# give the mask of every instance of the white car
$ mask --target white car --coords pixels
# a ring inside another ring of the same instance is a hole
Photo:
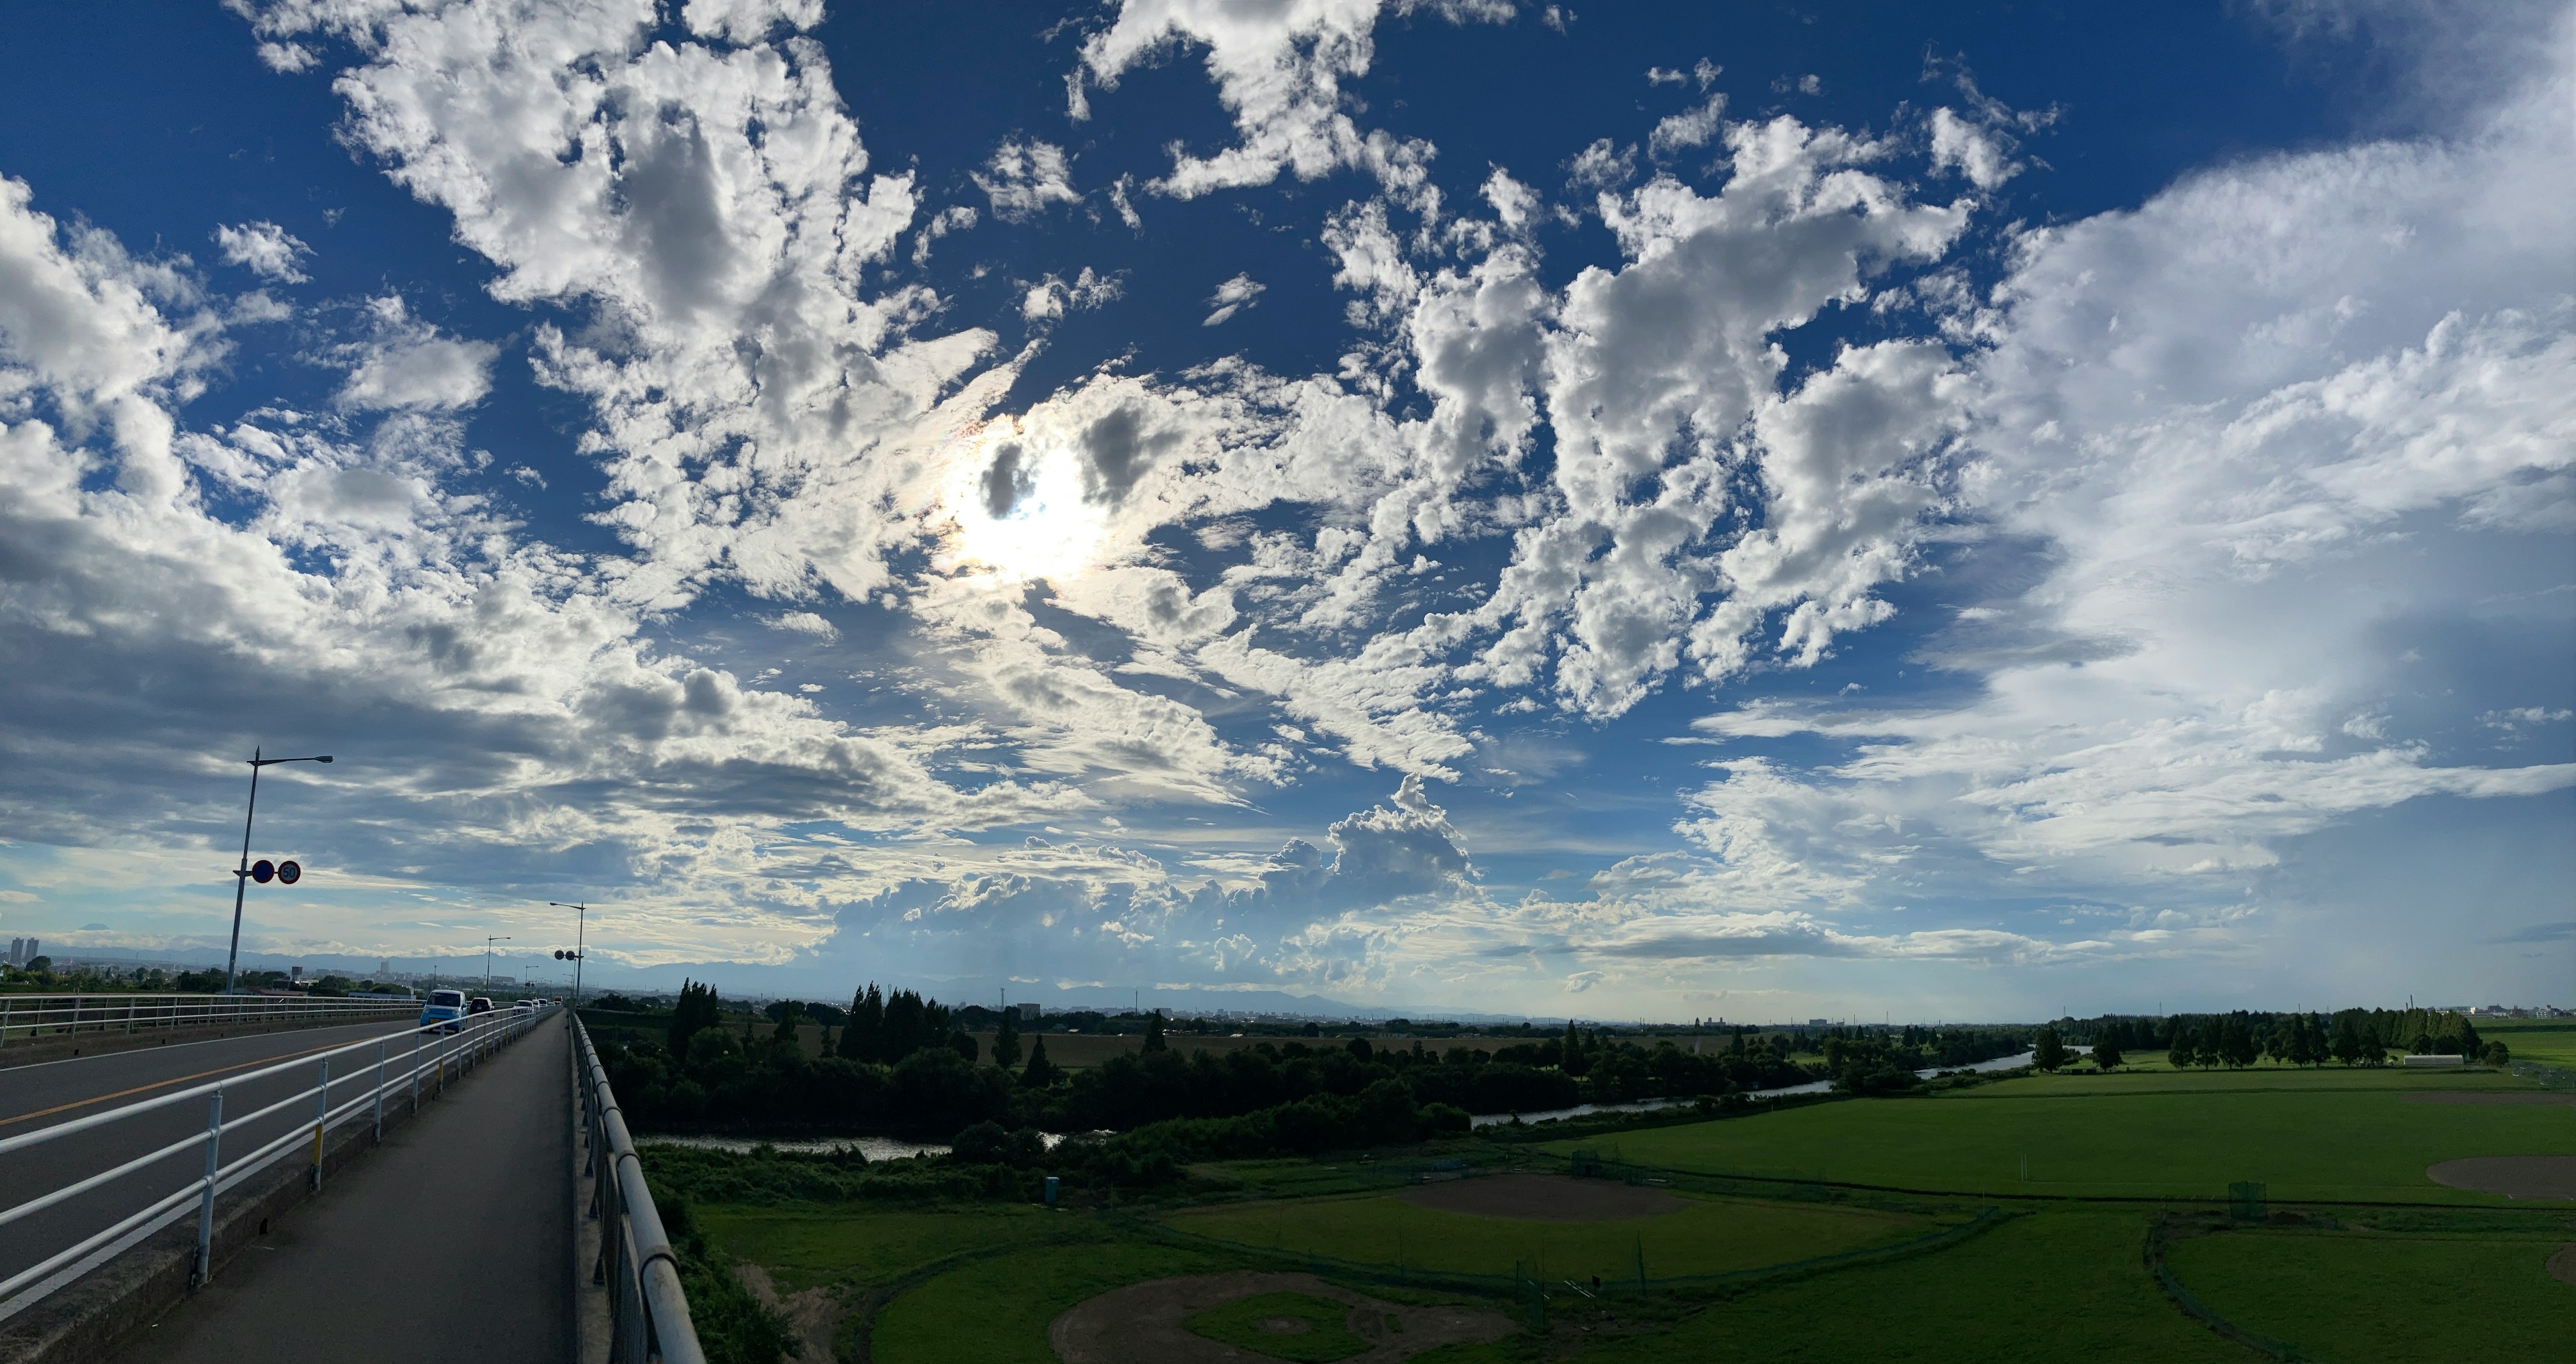
[[[461,1031],[461,1022],[467,1011],[467,1002],[462,990],[434,989],[429,994],[417,1025],[424,1028],[437,1024],[443,1032]]]

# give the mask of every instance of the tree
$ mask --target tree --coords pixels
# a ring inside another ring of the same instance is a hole
[[[879,1061],[884,1004],[880,989],[872,982],[867,987],[855,993],[846,1025],[842,1032],[838,1054],[844,1058],[856,1061]]]
[[[2093,1059],[2099,1068],[2107,1072],[2121,1066],[2123,1059],[2122,1054],[2116,1042],[2108,1039],[2106,1034],[2104,1040],[2097,1040],[2093,1045],[2091,1053]]]
[[[1022,1074],[1021,1083],[1024,1087],[1043,1088],[1053,1084],[1060,1071],[1048,1060],[1043,1034],[1034,1039],[1027,1064]]]
[[[995,1065],[1006,1069],[1018,1066],[1022,1055],[1014,1013],[1006,1008],[1000,1016],[993,1048],[993,1060]]]
[[[689,1044],[694,1034],[718,1024],[721,1010],[720,1000],[712,986],[685,980],[667,1034],[666,1047],[673,1056],[689,1056]]]
[[[1142,1048],[1144,1052],[1158,1052],[1166,1050],[1168,1045],[1166,1040],[1161,1009],[1149,1013]]]
[[[2064,1066],[2070,1055],[2053,1026],[2043,1026],[2035,1036],[2033,1046],[2033,1064],[2043,1071],[2053,1072]]]
[[[2181,1070],[2195,1064],[2197,1057],[2197,1049],[2192,1032],[2188,1027],[2176,1024],[2168,1048],[2168,1064],[2172,1069]]]
[[[2498,1069],[2504,1069],[2510,1062],[2510,1053],[2506,1044],[2499,1040],[2490,1040],[2485,1043],[2480,1054],[2481,1061],[2487,1066]]]
[[[773,1035],[775,1041],[792,1044],[797,1041],[799,1028],[803,1020],[801,1005],[797,1001],[785,1000],[773,1006],[777,1022]]]

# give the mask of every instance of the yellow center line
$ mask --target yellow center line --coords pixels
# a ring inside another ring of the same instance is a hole
[[[348,1045],[344,1043],[332,1043],[297,1052],[263,1058],[134,1087],[0,1120],[2,1127],[83,1107],[240,1070],[287,1061]]]

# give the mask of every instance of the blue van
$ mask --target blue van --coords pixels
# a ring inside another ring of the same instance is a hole
[[[442,1032],[459,1032],[467,1010],[467,1002],[462,990],[437,989],[430,991],[419,1020],[419,1025],[424,1028],[438,1023]]]

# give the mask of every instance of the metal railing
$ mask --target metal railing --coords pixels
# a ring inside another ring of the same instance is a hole
[[[406,1097],[408,1113],[420,1111],[425,1087],[433,1098],[449,1083],[554,1010],[541,1008],[497,1010],[320,1050],[0,1140],[0,1168],[23,1167],[22,1151],[86,1133],[93,1148],[110,1142],[114,1126],[202,1099],[206,1122],[186,1135],[0,1211],[0,1230],[203,1149],[202,1171],[173,1185],[164,1170],[159,1191],[101,1216],[116,1219],[84,1235],[0,1279],[0,1321],[14,1315],[193,1211],[198,1218],[193,1282],[209,1278],[218,1197],[293,1156],[306,1156],[312,1188],[321,1187],[327,1133],[354,1121],[368,1120],[381,1138],[388,1096]],[[226,1093],[266,1079],[301,1072],[313,1075],[313,1084],[249,1111],[226,1117]],[[228,1154],[227,1137],[257,1143],[241,1155]],[[284,1129],[263,1139],[251,1130],[263,1124]]]
[[[602,1220],[600,1257],[592,1281],[607,1286],[611,1325],[610,1364],[703,1364],[704,1359],[680,1280],[677,1259],[645,1181],[633,1141],[586,1029],[574,1018],[576,1076],[594,1196],[589,1214]]]
[[[195,994],[20,994],[0,994],[0,1049],[14,1039],[81,1033],[130,1033],[254,1023],[309,1021],[365,1021],[417,1013],[418,1000],[288,996]]]

